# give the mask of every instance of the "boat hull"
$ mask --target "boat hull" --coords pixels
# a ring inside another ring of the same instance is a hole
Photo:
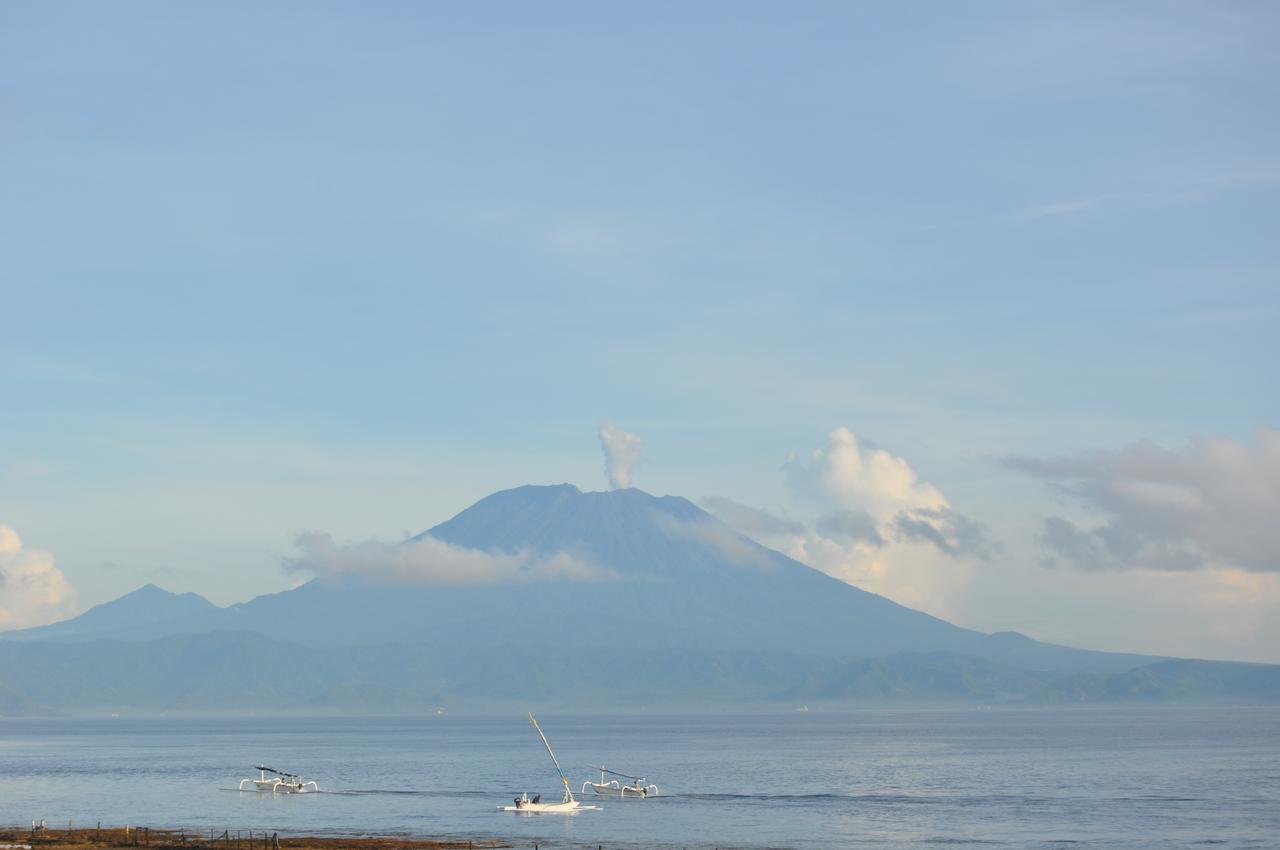
[[[288,794],[314,793],[319,791],[317,782],[311,781],[301,784],[295,783],[289,783],[278,779],[264,780],[254,780],[249,779],[241,781],[239,788],[240,791],[250,790],[267,793]]]
[[[518,805],[510,805],[502,807],[502,811],[519,813],[536,814],[570,814],[593,809],[594,807],[584,805],[575,800],[570,802],[552,803],[529,803]]]
[[[613,784],[606,784],[602,785],[594,783],[587,783],[587,787],[594,793],[599,796],[605,796],[629,799],[643,799],[649,795],[647,790],[638,790],[632,787],[626,786],[619,787]]]

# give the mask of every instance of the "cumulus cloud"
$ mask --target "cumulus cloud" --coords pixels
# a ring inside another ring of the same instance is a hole
[[[0,524],[0,630],[24,628],[41,625],[63,619],[73,613],[75,602],[74,589],[56,566],[52,555],[46,551],[24,547],[17,533],[7,525]]]
[[[601,420],[598,424],[598,434],[605,460],[607,481],[612,489],[623,489],[631,487],[631,469],[641,458],[641,439],[636,435],[624,430],[609,420]]]
[[[1097,525],[1082,527],[1060,516],[1047,518],[1039,536],[1050,561],[1089,570],[1231,568],[1254,572],[1280,572],[1280,446],[1280,430],[1263,427],[1246,444],[1227,439],[1197,440],[1177,450],[1165,449],[1147,440],[1113,451],[1096,451],[1061,458],[1006,457],[1005,466],[1043,481],[1101,517]]]
[[[817,518],[815,528],[819,535],[829,538],[850,541],[860,541],[877,548],[883,546],[886,541],[881,535],[875,518],[864,511],[841,509]]]
[[[712,496],[701,499],[703,506],[730,526],[747,535],[757,538],[771,538],[804,533],[805,527],[803,523],[784,516],[779,516],[764,510],[745,505],[728,498]]]
[[[787,555],[852,585],[887,597],[899,603],[943,617],[951,616],[956,612],[962,591],[972,581],[974,569],[971,561],[945,555],[931,543],[917,540],[886,539],[879,545],[864,539],[839,539],[811,533],[803,537],[793,538],[784,551]]]
[[[971,578],[974,561],[990,559],[999,548],[982,525],[954,509],[937,486],[922,480],[908,462],[885,449],[865,444],[843,426],[829,433],[823,445],[802,457],[790,456],[782,469],[790,491],[822,511],[808,523],[719,498],[704,499],[704,504],[737,530],[832,576],[909,605],[941,615],[950,614],[952,601]]]
[[[304,532],[296,536],[297,555],[284,559],[285,570],[310,573],[319,577],[354,576],[405,584],[465,585],[558,580],[584,581],[609,577],[607,573],[596,568],[586,561],[568,553],[558,553],[548,556],[533,556],[526,552],[510,553],[493,553],[459,547],[429,536],[398,543],[370,540],[349,544],[337,544],[329,533]]]
[[[848,428],[841,427],[829,432],[825,445],[812,451],[806,461],[792,455],[783,466],[787,481],[796,492],[810,497],[831,499],[841,506],[867,511],[878,519],[888,518],[905,509],[935,509],[949,506],[941,492],[932,485],[921,481],[905,459],[893,455],[884,449],[863,445]]]
[[[943,553],[953,557],[987,561],[991,559],[998,546],[990,539],[984,526],[948,507],[911,509],[900,511],[894,518],[894,527],[899,539],[929,542]]]
[[[953,558],[988,560],[996,546],[982,525],[953,509],[938,487],[921,480],[908,462],[884,449],[862,444],[848,428],[840,427],[829,433],[825,445],[812,451],[806,460],[790,456],[783,469],[792,490],[822,502],[834,502],[839,509],[818,519],[814,530],[824,537],[880,548],[888,541],[924,543]]]

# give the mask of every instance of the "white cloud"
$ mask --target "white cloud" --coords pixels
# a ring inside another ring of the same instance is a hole
[[[924,543],[953,558],[989,559],[995,546],[987,537],[983,526],[953,509],[937,487],[921,480],[907,461],[883,449],[863,446],[850,430],[841,426],[830,433],[824,446],[810,453],[807,463],[791,456],[783,468],[793,489],[821,503],[834,503],[835,511],[816,520],[815,533],[836,541],[858,541],[860,549],[882,547],[887,543]]]
[[[7,525],[0,524],[0,629],[16,629],[42,625],[62,619],[72,614],[75,606],[75,594],[73,588],[55,564],[52,554],[42,550],[25,548],[17,533]]]
[[[369,540],[351,544],[337,544],[331,535],[321,532],[303,532],[295,539],[300,554],[284,560],[285,569],[292,572],[305,572],[321,577],[357,576],[395,583],[461,585],[558,580],[590,580],[607,578],[609,574],[568,553],[534,557],[527,553],[492,553],[459,547],[429,536],[400,543]]]
[[[1096,451],[1065,458],[1038,459],[1017,457],[1005,459],[1006,466],[1048,483],[1100,517],[1099,524],[1085,528],[1056,515],[1045,520],[1040,537],[1052,560],[1091,570],[1151,569],[1172,570],[1211,568],[1266,572],[1280,571],[1280,449],[1280,430],[1262,427],[1248,444],[1227,439],[1197,440],[1178,450],[1167,450],[1146,440],[1115,451]]]
[[[961,593],[975,576],[972,562],[948,557],[931,544],[918,541],[895,541],[879,547],[865,540],[839,540],[812,533],[802,538],[795,538],[785,551],[789,556],[859,588],[885,596],[901,604],[939,616],[950,618],[957,614]]]
[[[606,465],[606,477],[612,489],[623,489],[631,487],[631,469],[641,458],[641,442],[638,436],[624,430],[609,420],[601,420],[598,424],[598,433]]]
[[[829,432],[825,446],[812,451],[805,463],[793,455],[784,466],[788,482],[796,491],[804,495],[833,501],[840,507],[866,511],[881,521],[887,521],[903,510],[947,508],[948,504],[938,488],[920,481],[906,460],[879,448],[864,447],[848,428],[841,427]]]
[[[703,500],[743,533],[762,539],[792,557],[844,581],[935,614],[950,615],[954,599],[973,576],[973,561],[989,559],[998,547],[988,537],[983,526],[953,509],[938,487],[922,480],[908,462],[884,449],[865,445],[847,428],[838,428],[829,433],[824,444],[801,459],[792,455],[784,465],[784,475],[792,491],[823,511],[811,524],[783,518],[723,499]]]

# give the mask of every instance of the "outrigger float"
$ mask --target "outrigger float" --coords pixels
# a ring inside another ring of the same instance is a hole
[[[574,798],[568,781],[545,736],[531,713],[528,714],[529,720],[545,747],[561,779],[564,790],[563,801],[556,803],[541,803],[541,795],[534,795],[531,799],[527,792],[514,799],[514,805],[500,807],[505,811],[523,813],[550,813],[575,814],[580,811],[593,810],[595,806],[584,805]]]
[[[600,783],[584,782],[581,791],[583,795],[587,794],[589,789],[597,795],[619,797],[623,799],[641,799],[651,796],[659,796],[659,788],[653,784],[646,784],[644,777],[637,777],[613,771],[601,765],[600,769]],[[607,780],[606,775],[632,781],[628,784],[620,784],[618,779]]]
[[[304,782],[300,775],[279,771],[263,765],[256,765],[255,769],[259,770],[260,774],[259,778],[248,778],[241,780],[238,790],[242,791],[246,790],[246,784],[252,786],[251,790],[276,793],[311,793],[320,791],[317,782],[313,780]],[[274,774],[268,777],[267,773]]]

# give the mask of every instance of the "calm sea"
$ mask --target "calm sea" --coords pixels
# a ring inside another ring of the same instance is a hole
[[[601,802],[601,809],[572,816],[521,816],[496,810],[523,789],[557,799],[558,779],[525,717],[117,719],[0,720],[0,824],[21,824],[44,817],[50,825],[134,824],[318,834],[365,832],[508,839],[518,846],[576,847],[909,848],[970,844],[998,847],[1280,847],[1280,708],[1124,708],[1047,710],[885,710],[757,716],[539,717],[576,789],[599,763],[656,781],[664,796],[641,801]],[[230,791],[257,761],[302,772],[328,793],[285,796]]]

